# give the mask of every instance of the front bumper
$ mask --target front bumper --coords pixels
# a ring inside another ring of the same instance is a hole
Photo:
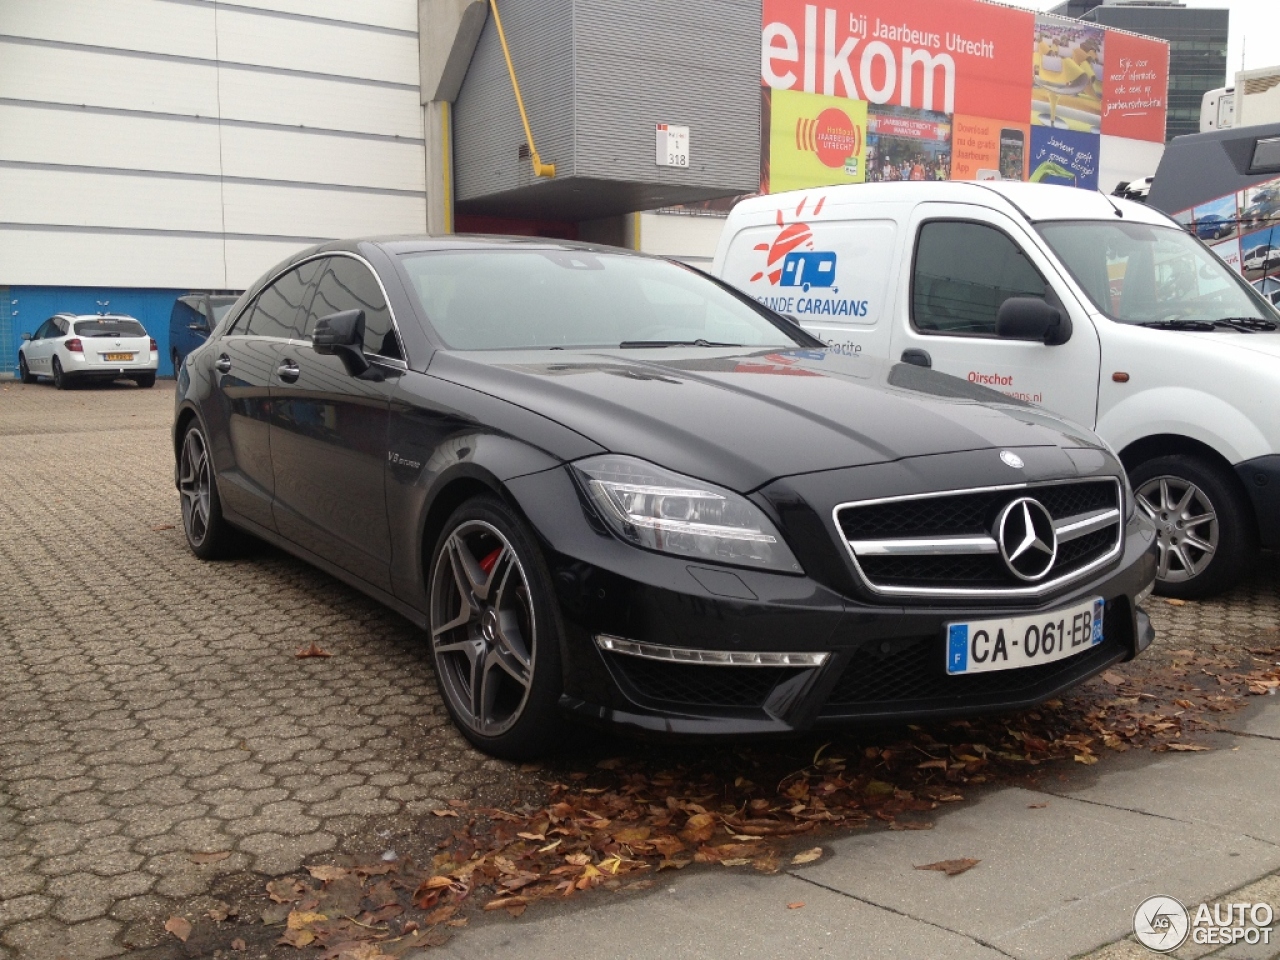
[[[1041,702],[1144,650],[1153,638],[1150,622],[1132,599],[1155,580],[1155,534],[1141,518],[1129,521],[1123,554],[1095,576],[1039,602],[1000,601],[902,604],[869,602],[810,578],[713,566],[632,548],[599,528],[566,471],[558,469],[510,481],[508,487],[543,537],[563,620],[564,710],[579,717],[640,733],[706,736],[783,735],[805,730],[893,720],[954,717],[1015,709]],[[1059,609],[1096,595],[1107,601],[1103,643],[1061,661],[1024,669],[955,677],[945,673],[945,624],[949,621],[999,618]],[[738,654],[767,653],[827,654],[821,666],[745,665],[658,661],[600,649],[596,638],[603,635],[654,646]]]
[[[1280,455],[1274,454],[1256,458],[1236,465],[1235,469],[1250,497],[1257,520],[1259,541],[1262,546],[1273,549],[1280,548]]]

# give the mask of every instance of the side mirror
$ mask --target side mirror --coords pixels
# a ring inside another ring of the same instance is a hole
[[[1064,312],[1040,299],[1032,297],[1015,297],[1007,300],[999,308],[996,319],[996,335],[1004,339],[1038,341],[1048,345],[1062,345],[1071,338],[1072,328],[1070,319]]]
[[[339,357],[350,376],[359,377],[369,370],[371,365],[363,353],[365,326],[363,310],[348,310],[318,318],[312,336],[312,344],[316,354]]]
[[[21,336],[22,341],[29,341],[33,340],[33,334],[29,333],[23,333]]]

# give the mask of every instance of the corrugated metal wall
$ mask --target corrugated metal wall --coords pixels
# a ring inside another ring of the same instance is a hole
[[[722,194],[755,190],[759,180],[759,145],[761,0],[650,0],[641,7],[623,0],[500,0],[500,10],[540,155],[557,166],[556,181],[579,177],[583,191],[616,189],[602,182],[710,187]],[[492,17],[481,38],[454,111],[457,199],[464,202],[535,185],[529,161],[517,155],[525,139]],[[691,167],[680,169],[655,164],[655,125],[660,121],[691,126]]]
[[[1,0],[0,8],[0,284],[241,289],[283,256],[318,240],[370,233],[421,232],[425,227],[425,158],[419,89],[417,0],[14,0]]]
[[[575,3],[577,155],[577,175],[648,183],[721,184],[744,192],[754,190],[759,181],[760,95],[759,91],[761,2],[757,0],[654,0],[644,5],[642,16],[628,0],[579,0]],[[659,167],[654,160],[655,125],[658,121],[690,126],[690,168]]]
[[[531,185],[535,181],[529,160],[519,157],[519,148],[526,140],[493,17],[488,18],[454,108],[455,192],[460,201]],[[574,103],[573,0],[500,0],[499,11],[541,159],[556,164],[558,178],[573,176],[576,164],[574,136]]]

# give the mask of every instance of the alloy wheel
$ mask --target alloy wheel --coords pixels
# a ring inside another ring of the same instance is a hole
[[[460,523],[446,538],[434,565],[431,589],[431,640],[443,690],[460,722],[481,736],[495,737],[510,729],[519,719],[528,700],[535,668],[537,627],[526,573],[510,541],[494,526],[478,519]]]
[[[184,526],[187,536],[193,545],[198,546],[206,539],[209,527],[211,490],[212,485],[211,468],[206,446],[199,430],[190,429],[184,441],[180,461],[179,482]]]
[[[66,386],[62,369],[59,360],[55,357],[52,362],[52,374],[55,388],[62,389]]]
[[[1168,475],[1155,477],[1142,484],[1135,493],[1138,506],[1156,526],[1159,555],[1157,577],[1166,582],[1185,582],[1203,573],[1218,552],[1220,534],[1218,515],[1212,502],[1197,485],[1183,478]]]
[[[19,356],[19,374],[21,382],[25,383],[29,383],[31,379],[29,368],[25,356]]]

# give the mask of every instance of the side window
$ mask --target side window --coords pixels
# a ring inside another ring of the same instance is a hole
[[[289,339],[302,339],[304,312],[311,282],[318,271],[319,261],[309,261],[283,275],[261,292],[247,317],[237,322],[235,332],[255,336]]]
[[[34,334],[33,339],[38,340],[47,339],[56,336],[56,330],[53,319],[51,318],[43,323]]]
[[[50,332],[50,336],[55,337],[61,337],[67,335],[70,329],[70,325],[65,319],[59,318],[54,318],[53,323],[54,329]]]
[[[1044,280],[1010,237],[994,227],[970,222],[937,221],[923,224],[918,239],[912,281],[912,323],[920,331],[946,334],[995,335],[997,312],[1005,300],[1015,297],[1046,297],[1051,294]]]
[[[376,279],[365,265],[348,257],[334,256],[325,262],[305,323],[304,336],[310,337],[319,318],[334,313],[355,309],[364,310],[365,326],[364,352],[394,359],[403,359],[390,314]]]

